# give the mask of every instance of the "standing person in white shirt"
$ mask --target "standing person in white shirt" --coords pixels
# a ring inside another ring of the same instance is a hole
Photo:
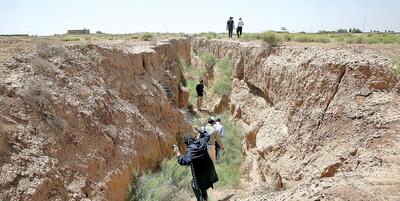
[[[224,136],[224,128],[222,124],[221,123],[221,119],[219,118],[218,117],[215,121],[214,127],[216,131],[217,130],[219,135],[222,140]],[[216,143],[215,148],[216,155],[216,159],[217,161],[219,157],[218,154],[220,149],[221,149],[219,145],[217,144],[219,143]]]
[[[243,23],[242,18],[239,18],[239,20],[237,26],[237,35],[239,39],[241,37],[244,24],[244,21]]]
[[[224,146],[218,131],[214,128],[215,120],[215,118],[210,116],[208,119],[208,123],[204,126],[204,129],[206,132],[210,137],[208,141],[208,146],[207,148],[210,156],[213,162],[217,161],[216,160],[216,150],[215,146],[217,145],[220,146],[221,149],[224,149]]]

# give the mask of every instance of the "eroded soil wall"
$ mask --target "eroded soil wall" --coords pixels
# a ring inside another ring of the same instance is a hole
[[[0,71],[0,133],[0,200],[125,200],[133,174],[139,171],[155,167],[163,158],[171,153],[170,145],[178,140],[180,135],[191,129],[190,125],[185,122],[179,108],[187,106],[188,93],[180,83],[182,72],[179,64],[181,59],[191,63],[190,40],[178,39],[158,43],[156,47],[135,47],[128,44],[106,43],[60,47],[44,45],[41,49],[28,54],[17,55],[2,65]]]
[[[244,198],[248,200],[266,199],[291,200],[310,200],[327,198],[331,199],[360,200],[400,200],[400,166],[398,162],[400,158],[400,102],[399,98],[400,88],[399,79],[394,72],[390,60],[368,49],[309,47],[279,47],[275,48],[247,43],[197,38],[192,41],[193,51],[195,55],[203,51],[208,51],[219,57],[229,56],[233,64],[232,90],[229,97],[224,99],[219,103],[208,108],[214,112],[229,111],[245,129],[244,147],[246,151],[247,159],[246,166],[248,179],[254,184],[254,188],[273,185],[276,179],[282,177],[284,191]]]

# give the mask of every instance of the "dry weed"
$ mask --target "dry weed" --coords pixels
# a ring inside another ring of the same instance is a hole
[[[34,109],[41,112],[46,111],[49,107],[52,102],[52,98],[50,93],[47,88],[42,84],[38,82],[34,82],[29,86],[25,95],[25,99],[30,106]]]
[[[60,117],[58,117],[48,112],[43,112],[43,116],[45,117],[46,121],[46,122],[54,131],[63,132],[69,127],[69,126],[68,122],[64,119]]]
[[[66,49],[58,45],[54,45],[44,41],[40,42],[39,42],[36,47],[37,54],[41,57],[47,59],[45,58],[57,57],[55,56],[61,57],[65,57],[67,56]]]
[[[34,67],[35,71],[46,76],[54,76],[56,72],[57,67],[55,65],[40,57],[35,57],[31,59],[31,63]]]

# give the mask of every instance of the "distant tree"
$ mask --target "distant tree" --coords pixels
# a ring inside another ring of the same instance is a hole
[[[362,33],[362,31],[360,29],[356,28],[350,28],[349,31],[351,33]]]
[[[326,33],[330,33],[330,31],[324,30],[319,30],[318,33],[322,34]]]
[[[280,30],[284,32],[288,32],[287,31],[286,27],[281,27]]]
[[[336,31],[338,32],[336,33],[348,33],[347,29],[340,29]]]

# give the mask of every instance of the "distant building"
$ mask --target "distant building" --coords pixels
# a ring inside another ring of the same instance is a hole
[[[81,30],[69,30],[68,29],[67,34],[75,35],[86,34],[90,34],[90,30],[88,29],[83,29]]]

